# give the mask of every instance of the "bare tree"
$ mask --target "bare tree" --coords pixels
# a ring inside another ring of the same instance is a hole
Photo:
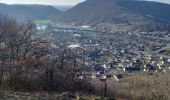
[[[0,84],[2,83],[2,79],[3,77],[4,71],[8,71],[10,75],[14,70],[15,70],[19,72],[22,69],[17,66],[18,61],[26,56],[27,53],[30,52],[33,47],[31,35],[34,33],[33,24],[29,22],[27,23],[23,23],[21,24],[17,23],[15,19],[13,18],[11,18],[1,14],[0,17],[0,52],[0,64],[1,62],[0,69]]]

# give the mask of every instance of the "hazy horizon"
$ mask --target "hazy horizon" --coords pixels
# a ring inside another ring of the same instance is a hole
[[[70,6],[75,5],[81,2],[86,1],[84,0],[0,0],[0,3],[11,4],[35,4],[46,5],[50,5],[65,6]]]
[[[11,4],[36,4],[45,5],[49,5],[64,6],[72,6],[84,1],[86,0],[61,0],[63,1],[59,0],[1,0],[0,3]],[[152,1],[165,3],[170,4],[170,0],[144,0],[147,1]]]
[[[170,0],[145,0],[148,1],[152,1],[164,3],[170,4]]]

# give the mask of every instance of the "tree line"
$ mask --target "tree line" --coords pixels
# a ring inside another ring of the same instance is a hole
[[[66,91],[78,91],[91,92],[93,87],[92,87],[87,79],[83,79],[79,78],[83,73],[91,71],[90,67],[84,64],[84,59],[80,56],[75,54],[70,51],[65,47],[60,47],[60,49],[56,49],[52,48],[50,41],[35,36],[36,29],[34,24],[29,21],[25,23],[19,23],[13,18],[11,18],[5,15],[1,14],[0,17],[0,89],[10,90],[29,91],[39,91],[43,90],[48,91],[57,91],[61,92]]]

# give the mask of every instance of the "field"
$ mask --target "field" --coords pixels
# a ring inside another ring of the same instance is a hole
[[[50,22],[50,20],[34,20],[33,22],[36,24],[49,24]]]
[[[99,82],[95,82],[92,84],[94,84],[96,89],[95,90],[94,95],[90,94],[82,94],[79,92],[74,93],[68,92],[59,93],[55,92],[11,92],[1,92],[0,97],[1,95],[1,99],[0,100],[4,99],[7,100],[169,100],[170,98],[169,93],[170,95],[170,86],[169,88],[170,82],[170,78],[168,73],[139,73],[133,76],[128,76],[124,79],[117,83],[115,82],[107,81],[107,91],[106,93],[107,97],[101,96],[103,95],[99,93],[103,93],[103,84]],[[127,83],[128,81],[128,85]]]
[[[6,92],[2,93],[2,91],[0,95],[0,100],[106,100],[110,99],[108,97],[92,96],[81,96],[76,94],[66,93],[53,93],[41,92],[37,93],[37,92],[30,93],[26,92],[28,93],[24,92]]]

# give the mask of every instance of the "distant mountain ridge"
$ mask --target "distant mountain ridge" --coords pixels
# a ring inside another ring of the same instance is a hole
[[[32,20],[41,19],[45,19],[51,16],[56,16],[62,12],[59,11],[55,8],[51,6],[39,5],[9,5],[0,3],[0,13],[2,13],[8,15],[8,16],[16,18],[19,21]]]
[[[58,21],[70,22],[74,22],[78,24],[88,24],[93,25],[100,28],[100,29],[107,30],[108,26],[110,29],[108,30],[112,30],[113,29],[121,31],[121,30],[126,31],[132,30],[145,31],[161,31],[167,29],[164,27],[166,27],[165,23],[159,20],[155,20],[150,14],[144,13],[140,10],[136,9],[132,9],[133,7],[128,7],[128,4],[124,4],[127,2],[130,4],[133,4],[133,2],[147,2],[145,1],[124,0],[87,0],[84,2],[80,3],[66,12],[60,15],[60,16],[58,19]],[[140,7],[140,3],[134,7],[134,8]],[[153,6],[155,4],[159,4],[157,3],[153,3]],[[149,2],[147,3],[152,3],[152,2],[147,1]],[[145,5],[141,6],[144,7],[144,6]]]
[[[74,6],[59,6],[53,5],[53,7],[54,7],[60,11],[64,12],[67,11],[73,7]]]
[[[149,17],[154,17],[156,19],[168,24],[170,24],[170,4],[160,3],[161,2],[146,1],[142,0],[144,1],[138,0],[139,1],[133,0],[119,0],[118,3],[119,5],[132,10],[137,11],[146,15],[151,16]]]

